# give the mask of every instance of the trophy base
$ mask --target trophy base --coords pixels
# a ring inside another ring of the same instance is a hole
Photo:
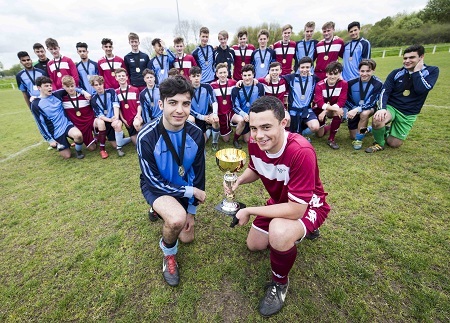
[[[235,202],[240,205],[239,206],[235,211],[231,211],[225,210],[223,208],[223,202],[221,202],[221,203],[215,206],[215,209],[220,212],[226,215],[230,216],[234,216],[241,208],[245,208],[246,206],[245,204],[240,202]]]

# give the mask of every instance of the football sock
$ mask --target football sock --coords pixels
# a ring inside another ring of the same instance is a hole
[[[100,150],[105,150],[106,134],[106,130],[102,130],[104,131],[99,131],[98,136],[98,140],[100,144]]]
[[[375,140],[375,142],[379,144],[380,146],[384,147],[385,143],[385,135],[386,129],[387,128],[383,127],[379,129],[372,129],[373,136]]]
[[[293,133],[298,133],[299,129],[299,121],[300,117],[297,115],[293,116],[291,115],[290,127],[290,131]]]
[[[238,141],[241,135],[236,133],[234,135],[234,139],[232,140],[237,141]]]
[[[311,128],[307,128],[302,131],[302,136],[309,136],[313,134],[313,132],[309,129]]]
[[[117,145],[117,149],[121,149],[123,145],[123,131],[119,131],[121,132],[115,132],[116,143]]]
[[[214,129],[213,127],[212,132],[212,143],[218,143],[219,137],[219,129]]]
[[[292,248],[286,251],[279,251],[275,249],[270,246],[270,258],[272,273],[272,280],[281,284],[286,284],[288,281],[288,276],[289,272],[294,264],[297,254],[297,249],[295,245]]]
[[[82,147],[83,143],[75,143],[75,150],[80,152],[82,151]]]
[[[334,141],[335,137],[336,134],[341,124],[341,118],[337,116],[334,116],[332,119],[330,126],[330,133],[328,139]]]
[[[163,238],[161,238],[159,244],[165,256],[177,254],[178,240],[177,240],[172,244],[169,245],[164,242]]]
[[[363,141],[362,140],[364,139],[365,135],[363,134],[357,133],[355,136],[355,140]]]
[[[122,146],[124,146],[130,143],[131,142],[131,138],[130,137],[126,137],[124,138],[123,138],[122,142]]]

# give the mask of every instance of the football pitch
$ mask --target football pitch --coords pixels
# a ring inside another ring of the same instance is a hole
[[[230,219],[217,213],[213,207],[223,199],[222,173],[217,167],[208,141],[206,155],[206,200],[196,217],[196,237],[193,243],[179,246],[178,262],[180,266],[181,284],[171,289],[162,278],[162,253],[158,246],[162,222],[148,222],[147,207],[139,188],[139,167],[134,147],[130,144],[123,149],[127,155],[120,159],[107,143],[110,158],[102,160],[98,152],[87,152],[84,160],[62,160],[56,151],[47,149],[19,90],[0,90],[0,161],[2,202],[0,216],[0,322],[47,321],[247,322],[264,321],[258,312],[257,305],[270,275],[269,252],[250,253],[246,248],[245,241],[249,226],[229,228]],[[318,155],[321,176],[332,210],[321,229],[321,236],[316,242],[304,241],[298,247],[298,256],[290,275],[290,284],[284,309],[270,320],[275,322],[322,321],[330,322],[417,321],[450,322],[450,137],[449,133],[450,53],[426,54],[425,64],[440,66],[440,76],[403,147],[372,154],[353,150],[345,123],[335,138],[341,149],[335,151],[326,146],[326,138],[311,138]],[[261,182],[239,187],[236,199],[250,206],[263,204],[267,196]],[[383,80],[391,70],[401,66],[401,57],[376,58],[378,66],[375,74]],[[372,143],[372,135],[364,139],[364,148]],[[220,141],[220,148],[232,146]]]

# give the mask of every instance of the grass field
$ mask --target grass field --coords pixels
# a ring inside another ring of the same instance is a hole
[[[196,218],[196,240],[188,245],[181,245],[178,257],[181,275],[181,285],[172,289],[164,283],[161,273],[162,254],[158,246],[162,221],[150,223],[147,218],[147,206],[139,190],[139,168],[134,147],[125,147],[126,156],[120,159],[114,154],[102,161],[97,152],[87,154],[84,160],[61,160],[55,151],[48,151],[18,90],[1,90],[0,95],[0,160],[2,203],[0,214],[0,322],[42,321],[206,322],[265,321],[258,313],[257,305],[270,274],[268,252],[250,253],[244,246],[248,227],[229,229],[230,219],[215,212],[214,207],[222,198],[222,174],[215,165],[214,155],[207,145],[207,199]],[[426,63],[440,66],[441,75],[410,135],[401,148],[371,155],[353,149],[344,125],[336,138],[342,149],[333,152],[322,139],[313,138],[323,181],[332,210],[321,230],[322,236],[316,242],[304,241],[298,248],[298,257],[290,276],[290,286],[284,309],[268,321],[279,322],[315,321],[334,322],[450,322],[450,316],[450,210],[450,140],[448,123],[450,83],[449,53],[438,53],[426,57]],[[268,196],[259,182],[241,187],[237,194],[239,200],[249,205],[261,205]],[[401,65],[401,57],[378,59],[377,75],[384,80],[389,71]],[[368,146],[373,138],[367,137],[363,145]]]

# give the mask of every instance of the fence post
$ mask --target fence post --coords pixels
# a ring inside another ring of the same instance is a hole
[[[433,54],[435,54],[436,48],[436,44],[433,49],[432,55]]]
[[[385,58],[386,50],[383,50],[382,58]]]
[[[14,83],[10,83],[12,87],[13,90],[15,90],[15,87]]]
[[[402,55],[402,48],[400,48],[399,55],[400,58]]]

